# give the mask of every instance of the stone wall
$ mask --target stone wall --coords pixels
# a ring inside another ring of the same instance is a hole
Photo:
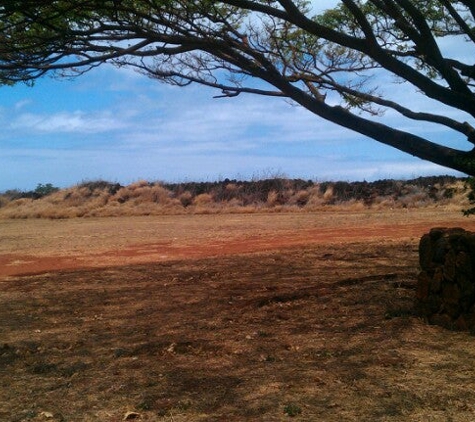
[[[416,295],[416,308],[419,314],[427,319],[429,323],[442,326],[450,329],[475,331],[475,233],[468,232],[460,228],[434,228],[420,239],[419,251],[420,265],[422,270],[419,274]]]

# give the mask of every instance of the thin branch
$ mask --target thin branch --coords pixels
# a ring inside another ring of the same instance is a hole
[[[283,92],[247,87],[241,87],[233,86],[207,80],[190,75],[174,71],[169,71],[157,69],[152,69],[142,64],[134,63],[130,63],[129,65],[144,72],[150,76],[154,76],[158,78],[167,78],[175,81],[179,79],[188,81],[186,84],[195,83],[217,89],[219,89],[224,94],[213,98],[233,97],[243,93],[255,94],[263,96],[278,97],[287,97]]]
[[[446,0],[440,0],[447,9],[451,15],[460,27],[464,34],[468,36],[469,37],[471,41],[475,43],[475,34],[472,28],[467,24],[465,20],[455,9],[452,5],[450,1]]]

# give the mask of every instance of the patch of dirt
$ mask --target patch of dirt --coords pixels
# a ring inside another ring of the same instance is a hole
[[[154,217],[146,218],[134,217],[114,219],[77,220],[57,222],[42,221],[35,227],[35,221],[28,221],[32,231],[23,232],[24,221],[11,220],[8,227],[4,221],[4,228],[17,235],[0,237],[4,248],[0,252],[0,280],[8,276],[22,275],[69,269],[93,268],[141,263],[171,261],[179,259],[195,259],[267,251],[312,244],[330,244],[352,242],[418,239],[437,223],[461,226],[469,230],[475,230],[475,221],[462,217],[460,213],[422,212],[415,213],[382,211],[376,212],[321,214],[292,214],[179,216]],[[41,244],[36,247],[30,243],[41,236]],[[135,221],[140,229],[133,230]],[[133,233],[129,241],[124,241]],[[7,250],[10,242],[12,250]]]
[[[163,247],[156,255],[174,252],[158,262],[63,270],[31,275],[9,275],[0,286],[0,421],[94,421],[117,422],[122,420],[155,421],[399,421],[468,421],[475,417],[475,350],[472,336],[429,326],[413,314],[414,288],[418,271],[417,242],[424,224],[441,225],[439,220],[413,221],[401,228],[397,219],[375,228],[379,220],[361,215],[347,221],[334,217],[339,226],[304,227],[269,217],[244,218],[249,225],[238,233],[232,231],[234,222],[202,219],[193,234],[176,229],[168,238],[164,231],[158,242],[135,243],[136,230],[150,225],[150,220],[120,221],[134,244],[114,248],[120,253],[111,264],[124,261],[129,251]],[[45,232],[59,244],[60,235],[53,223],[44,230],[25,224],[24,239],[15,242],[29,251],[25,256],[40,256],[49,250]],[[102,220],[88,226],[105,229],[95,237],[100,246],[90,243],[91,250],[106,256],[115,237],[107,238],[109,220]],[[56,256],[75,258],[81,255],[80,241],[75,239]],[[46,246],[33,255],[35,244]],[[227,240],[217,234],[229,233]]]

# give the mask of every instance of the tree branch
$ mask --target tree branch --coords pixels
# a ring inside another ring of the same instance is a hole
[[[175,1],[135,0],[62,2],[49,0],[41,2],[8,2],[0,7],[0,83],[31,81],[48,73],[80,74],[107,62],[136,69],[152,77],[180,86],[197,83],[222,91],[214,98],[230,98],[246,93],[291,99],[316,115],[420,158],[475,175],[475,154],[447,147],[356,114],[347,109],[327,103],[327,92],[337,93],[343,102],[370,116],[374,105],[392,109],[409,119],[442,125],[466,136],[469,143],[475,145],[475,130],[471,124],[429,112],[417,112],[395,101],[387,89],[384,97],[374,95],[373,86],[368,81],[375,68],[402,79],[428,97],[475,117],[475,95],[471,90],[475,75],[475,66],[463,63],[458,57],[444,57],[439,46],[439,35],[466,34],[473,45],[475,36],[463,18],[470,12],[474,18],[475,7],[472,1],[460,0],[457,5],[447,0],[438,3],[409,0],[342,0],[342,5],[320,17],[310,17],[310,6],[304,1],[279,0]],[[434,20],[439,14],[438,4],[443,6],[443,30]],[[269,84],[273,88],[267,89],[259,81]]]

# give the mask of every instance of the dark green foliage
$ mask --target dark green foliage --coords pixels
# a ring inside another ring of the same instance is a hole
[[[43,184],[39,183],[41,184],[38,184],[34,192],[35,196],[39,198],[49,195],[59,190],[59,188],[58,187],[54,187],[51,183]]]

